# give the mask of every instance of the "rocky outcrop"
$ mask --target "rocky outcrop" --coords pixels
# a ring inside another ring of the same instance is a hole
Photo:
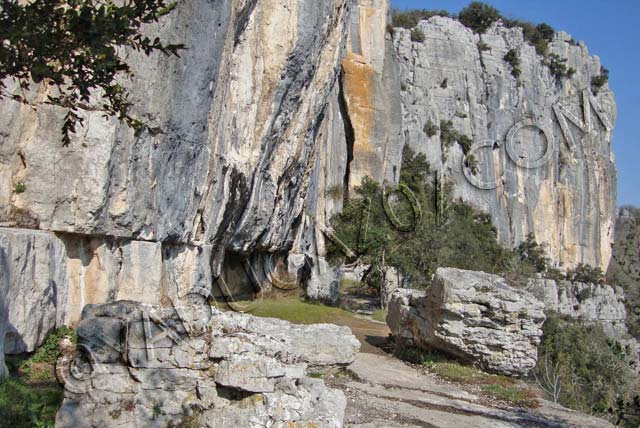
[[[607,280],[622,287],[627,295],[627,308],[630,331],[636,338],[640,338],[640,209],[631,207],[625,207],[620,210],[616,224],[615,239],[612,259],[607,272]]]
[[[542,325],[545,319],[544,305],[528,292],[513,288],[501,277],[485,273],[446,268],[438,268],[432,283],[426,292],[404,289],[399,289],[392,295],[388,310],[387,323],[400,346],[413,346],[426,349],[436,349],[478,365],[488,371],[518,376],[526,375],[537,363],[537,348],[542,336]]]
[[[625,306],[625,292],[619,287],[614,287],[604,284],[590,284],[566,281],[557,281],[549,279],[531,279],[526,288],[537,298],[544,303],[546,311],[550,311],[575,320],[590,323],[596,323],[602,326],[606,334],[614,338],[628,338],[627,321],[627,314]]]
[[[107,305],[90,305],[86,307],[78,331],[78,350],[71,366],[80,369],[65,371],[65,399],[56,419],[56,427],[177,426],[226,427],[265,427],[310,426],[332,428],[342,427],[346,401],[343,392],[327,388],[322,380],[308,377],[306,373],[351,364],[360,345],[348,328],[329,325],[296,326],[281,320],[258,318],[243,314],[219,312],[203,305],[178,308],[164,308],[125,301]]]
[[[525,42],[521,28],[505,28],[497,22],[482,35],[474,33],[459,22],[450,18],[434,17],[417,24],[424,34],[424,42],[412,41],[409,30],[396,29],[394,39],[401,71],[404,142],[416,151],[425,154],[433,167],[442,174],[442,181],[453,181],[454,195],[491,214],[501,242],[508,246],[518,245],[532,232],[537,241],[548,244],[549,256],[555,264],[564,269],[583,263],[606,269],[610,259],[616,210],[616,171],[611,146],[611,134],[616,117],[616,106],[612,93],[606,85],[596,94],[591,92],[591,78],[602,73],[599,57],[590,56],[584,42],[574,43],[567,33],[556,33],[548,51],[566,60],[566,66],[576,71],[571,77],[555,77],[533,46]],[[521,75],[514,78],[513,67],[503,59],[509,50],[515,50],[520,60]],[[474,141],[465,157],[461,146],[452,141],[455,132]],[[442,138],[445,121],[451,121],[447,138]],[[431,133],[426,124],[437,127]]]

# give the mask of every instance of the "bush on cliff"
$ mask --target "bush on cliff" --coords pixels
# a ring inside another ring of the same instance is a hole
[[[449,17],[450,16],[448,12],[443,10],[413,10],[401,11],[394,9],[392,12],[392,26],[410,29],[414,28],[421,20],[425,20],[435,16]]]

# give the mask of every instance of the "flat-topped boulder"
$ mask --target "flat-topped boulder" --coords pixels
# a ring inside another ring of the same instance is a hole
[[[537,363],[537,350],[542,334],[542,325],[545,319],[543,304],[527,291],[511,287],[503,277],[486,273],[439,267],[430,286],[426,291],[399,289],[392,294],[388,311],[387,322],[399,345],[439,350],[465,361],[471,362],[488,371],[517,376],[526,375]]]

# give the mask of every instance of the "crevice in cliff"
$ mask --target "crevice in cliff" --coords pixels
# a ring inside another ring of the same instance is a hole
[[[348,112],[346,97],[344,91],[344,75],[341,71],[339,79],[339,93],[338,100],[341,117],[343,121],[346,144],[347,154],[345,173],[343,181],[343,196],[345,202],[349,199],[349,192],[350,170],[354,155],[353,155],[355,139],[355,131]]]

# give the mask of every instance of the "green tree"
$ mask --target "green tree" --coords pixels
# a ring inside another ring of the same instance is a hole
[[[405,147],[400,174],[401,188],[392,193],[370,179],[365,178],[345,206],[343,212],[333,217],[331,223],[338,238],[357,253],[360,262],[374,266],[373,272],[382,272],[389,266],[397,268],[409,283],[417,287],[426,286],[438,266],[445,266],[492,272],[502,272],[513,254],[498,244],[496,232],[489,215],[453,198],[450,185],[438,185],[432,180],[430,167],[425,156]],[[344,260],[343,250],[337,245],[331,243],[328,249],[333,262],[340,262]],[[372,277],[370,285],[378,288],[381,275],[377,274]],[[407,189],[412,196],[407,198]],[[411,225],[407,229],[401,225]]]
[[[501,18],[500,12],[495,8],[489,5],[480,2],[474,1],[460,11],[458,17],[461,23],[467,27],[478,33],[483,33],[496,21]]]
[[[127,91],[116,79],[120,76],[131,76],[131,69],[123,57],[123,47],[149,54],[159,51],[167,55],[177,55],[184,45],[166,43],[157,38],[152,39],[142,34],[142,25],[156,22],[175,8],[176,3],[163,0],[129,0],[122,2],[107,0],[34,0],[27,2],[15,0],[0,0],[0,98],[10,98],[23,103],[29,103],[26,94],[32,83],[44,83],[52,87],[47,103],[66,109],[62,132],[64,145],[70,142],[69,136],[83,120],[77,112],[92,101],[92,95],[100,95],[102,100],[98,107],[108,116],[116,116],[138,132],[144,128],[144,123],[130,115],[130,104]],[[10,91],[4,83],[7,78],[17,79],[18,87],[16,91]]]

